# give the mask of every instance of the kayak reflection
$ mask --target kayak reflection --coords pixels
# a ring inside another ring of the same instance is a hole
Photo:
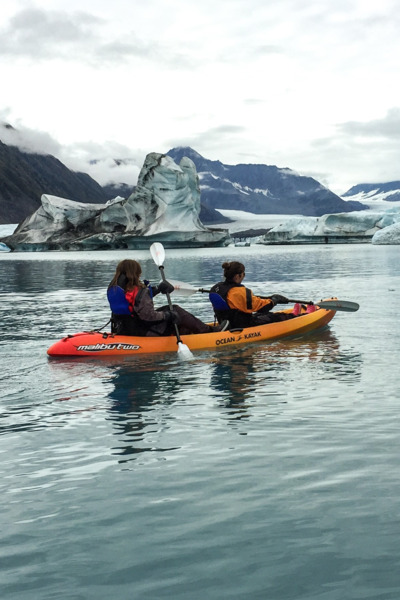
[[[351,387],[361,377],[363,357],[351,347],[341,348],[337,338],[329,329],[305,337],[249,347],[237,347],[231,351],[217,351],[199,352],[191,363],[183,363],[173,355],[163,356],[112,357],[76,359],[51,361],[51,368],[59,377],[64,397],[74,404],[74,411],[102,410],[111,426],[110,451],[120,463],[152,456],[152,460],[167,460],[188,451],[188,447],[198,446],[201,452],[203,435],[220,440],[221,450],[227,441],[225,437],[227,422],[241,436],[265,426],[265,420],[280,418],[291,411],[297,419],[312,414],[328,402],[331,410],[335,410],[335,405],[322,390],[337,386],[351,397]],[[70,381],[72,388],[66,390],[65,381]]]
[[[250,417],[255,406],[260,408],[261,402],[267,411],[273,407],[275,412],[277,406],[287,403],[289,396],[296,397],[307,396],[309,391],[317,385],[318,380],[336,379],[348,384],[353,384],[361,378],[362,356],[358,351],[351,349],[341,350],[338,338],[328,328],[298,339],[284,340],[251,348],[240,348],[228,355],[220,356],[212,362],[210,385],[219,394],[220,402],[228,411],[229,416],[233,421]]]
[[[108,412],[108,419],[112,421],[115,433],[118,439],[118,444],[112,447],[112,452],[120,457],[118,462],[124,462],[143,452],[154,452],[159,453],[168,452],[178,448],[174,445],[166,445],[160,440],[155,441],[157,431],[164,425],[168,428],[168,416],[170,407],[176,400],[181,384],[178,376],[170,367],[168,362],[161,364],[151,356],[143,360],[133,360],[129,363],[115,368],[111,380],[113,384],[113,390],[108,394],[108,398],[112,401]]]

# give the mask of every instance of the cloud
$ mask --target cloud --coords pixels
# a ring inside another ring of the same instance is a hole
[[[381,137],[390,140],[400,140],[400,107],[395,107],[390,109],[389,109],[385,117],[365,122],[355,121],[350,121],[339,124],[337,127],[340,133],[351,136],[356,135],[362,137]]]
[[[226,125],[217,126],[196,134],[183,137],[170,138],[169,140],[166,140],[164,148],[162,151],[166,152],[173,147],[187,146],[192,148],[206,158],[212,160],[219,160],[222,162],[227,162],[224,157],[226,147],[231,147],[240,146],[243,142],[242,132],[246,131],[246,128],[239,126],[226,124]],[[245,152],[246,160],[249,156],[249,152]]]
[[[0,56],[29,59],[29,61],[62,59],[68,61],[78,60],[91,65],[117,64],[134,59],[143,59],[163,65],[193,69],[194,61],[189,59],[184,50],[176,53],[170,45],[151,40],[141,40],[133,31],[122,37],[107,39],[105,30],[106,20],[85,12],[48,11],[36,8],[27,8],[14,15],[0,33]]]
[[[256,46],[254,50],[254,54],[262,56],[267,55],[282,54],[285,52],[283,48],[277,45],[267,44],[261,44],[258,46]]]
[[[32,134],[19,142],[29,148],[47,150],[68,165],[87,172],[87,163],[96,179],[106,181],[124,170],[124,178],[133,174],[134,164],[141,166],[147,151],[164,152],[175,145],[189,145],[206,157],[229,164],[249,162],[287,166],[344,191],[367,176],[381,181],[399,178],[400,144],[400,110],[397,105],[395,78],[399,45],[397,32],[400,15],[391,0],[374,3],[320,0],[267,2],[250,0],[245,4],[236,0],[189,0],[185,2],[150,0],[145,2],[61,0],[22,0],[4,3],[0,28],[0,55],[3,105],[12,107],[14,118],[23,117],[25,123],[60,137],[63,149],[48,134]],[[121,141],[127,147],[109,148],[112,139]],[[78,142],[96,140],[96,148]],[[114,157],[128,161],[115,164]]]
[[[136,185],[139,173],[144,161],[145,151],[134,149],[112,141],[107,141],[100,144],[94,142],[78,143],[62,148],[58,157],[67,167],[75,171],[79,171],[87,173],[101,185],[105,185],[111,183],[126,183],[133,186]]]
[[[170,47],[153,41],[149,42],[140,40],[135,34],[130,34],[131,41],[124,41],[118,40],[98,45],[93,54],[94,58],[99,61],[118,64],[122,61],[127,61],[132,58],[141,59],[156,63],[160,65],[187,68],[194,68],[194,61],[190,59],[184,54],[172,51]]]
[[[0,56],[27,57],[33,60],[38,58],[75,57],[80,50],[97,39],[94,29],[103,23],[101,19],[85,12],[68,13],[64,11],[46,11],[35,8],[27,8],[14,15],[10,20],[8,25],[0,33]]]
[[[205,152],[209,152],[214,147],[219,149],[241,134],[246,131],[246,128],[241,126],[230,124],[222,124],[222,125],[210,128],[202,132],[189,136],[177,138],[171,138],[165,142],[169,145],[168,149],[175,146],[190,146],[200,153]]]
[[[336,129],[339,135],[314,139],[305,150],[309,160],[315,155],[314,164],[323,163],[327,172],[332,174],[329,176],[321,173],[312,175],[329,187],[332,185],[333,173],[336,181],[336,189],[343,193],[351,186],[360,183],[382,183],[399,179],[400,148],[399,144],[400,134],[400,108],[395,107],[388,110],[385,117],[368,121],[349,121],[337,124]],[[349,185],[349,173],[353,182]]]
[[[1,140],[4,144],[18,147],[21,150],[28,153],[49,154],[56,156],[61,152],[61,145],[53,138],[48,133],[40,131],[36,131],[23,126],[21,123],[17,122],[14,126],[10,126],[8,122],[9,113],[9,109],[0,110],[0,136]]]
[[[246,105],[253,106],[260,105],[264,105],[266,104],[266,100],[262,98],[247,98],[243,99],[243,104]]]
[[[13,125],[9,124],[9,109],[0,110],[0,139],[4,144],[17,147],[25,153],[49,154],[56,157],[67,167],[72,170],[87,173],[101,185],[105,185],[109,183],[126,183],[133,186],[137,183],[138,176],[144,160],[144,151],[130,148],[124,145],[111,141],[107,141],[101,144],[93,142],[79,143],[63,146],[48,133],[31,129],[18,122]]]

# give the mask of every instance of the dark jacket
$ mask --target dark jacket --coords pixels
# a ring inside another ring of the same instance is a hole
[[[166,319],[165,307],[161,309],[155,310],[150,290],[146,287],[136,289],[131,292],[125,293],[123,289],[119,286],[112,286],[108,288],[107,294],[112,314],[112,332],[121,335],[156,336],[165,334],[168,328],[168,322]]]
[[[269,312],[274,306],[272,299],[265,299],[254,295],[250,289],[240,284],[226,281],[218,283],[211,288],[210,292],[219,294],[225,301],[229,308],[222,311],[215,310],[216,316],[219,322],[225,319],[230,321],[231,327],[236,328],[243,328],[253,326],[259,323],[253,313],[264,313]]]

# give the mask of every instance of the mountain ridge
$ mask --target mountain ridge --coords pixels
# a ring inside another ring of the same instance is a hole
[[[357,201],[346,201],[329,190],[316,180],[310,177],[300,175],[291,169],[261,164],[247,164],[227,165],[220,162],[206,159],[190,147],[178,147],[170,149],[167,153],[178,163],[184,155],[189,157],[195,164],[199,177],[202,196],[202,203],[212,209],[228,209],[241,210],[258,214],[300,214],[304,216],[322,216],[322,214],[363,210],[369,207]]]
[[[209,160],[190,147],[175,147],[166,153],[178,163],[183,156],[188,156],[194,162],[199,178],[201,193],[201,208],[200,219],[206,224],[223,224],[231,221],[219,213],[218,209],[242,210],[256,214],[297,214],[307,216],[320,216],[327,213],[346,212],[368,208],[359,197],[348,200],[342,199],[313,178],[303,176],[288,168],[259,164],[226,165],[219,160]],[[86,203],[103,203],[117,196],[127,197],[136,187],[120,181],[102,186],[86,173],[71,170],[51,154],[29,153],[13,145],[7,145],[0,140],[0,224],[19,223],[40,207],[42,194],[49,194]],[[350,191],[358,186],[354,186],[344,196],[351,197]],[[379,184],[383,187],[391,184]]]
[[[23,152],[17,146],[9,146],[0,141],[0,223],[19,223],[39,208],[41,204],[40,200],[43,193],[47,193],[57,196],[69,198],[86,203],[104,203],[109,199],[102,187],[86,173],[72,171],[54,156]]]
[[[360,201],[366,201],[370,202],[385,201],[389,203],[400,201],[400,181],[391,181],[393,182],[381,183],[362,183],[351,187],[342,197],[356,198]]]

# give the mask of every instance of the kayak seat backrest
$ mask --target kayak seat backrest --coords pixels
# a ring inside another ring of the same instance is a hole
[[[209,299],[215,311],[221,311],[230,310],[230,308],[226,301],[218,294],[212,291],[209,295]]]
[[[125,291],[119,286],[113,286],[108,288],[107,292],[107,296],[110,306],[112,313],[116,315],[127,315],[131,314],[129,308],[129,304],[125,297]]]

